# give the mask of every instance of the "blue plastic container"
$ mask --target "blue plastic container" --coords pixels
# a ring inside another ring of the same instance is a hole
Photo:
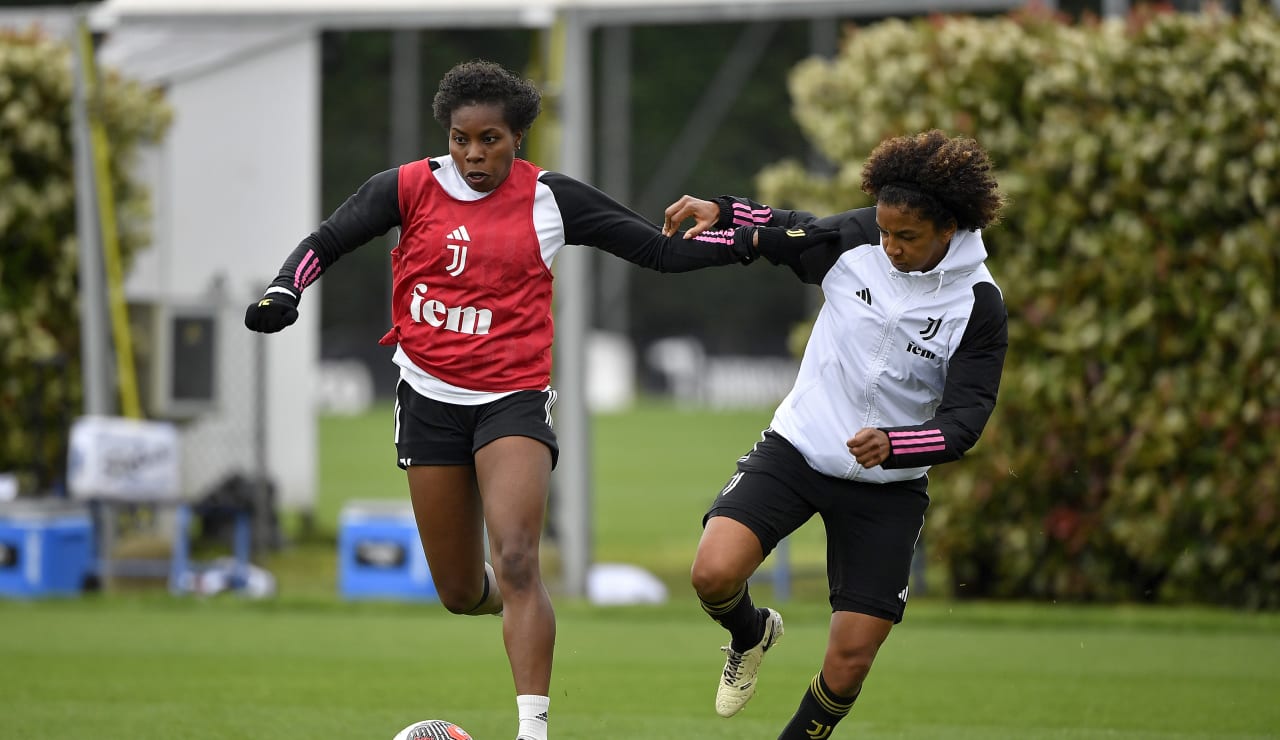
[[[406,501],[354,501],[346,505],[340,513],[338,546],[339,554],[338,570],[339,592],[344,599],[354,600],[423,601],[437,600],[437,595],[420,542],[411,507]]]
[[[92,520],[87,508],[61,501],[22,500],[0,503],[0,597],[25,598],[80,595],[95,572],[95,558]]]

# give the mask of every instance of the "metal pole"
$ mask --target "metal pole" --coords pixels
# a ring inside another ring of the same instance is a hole
[[[603,154],[600,164],[601,189],[623,204],[630,204],[631,156],[631,30],[629,26],[610,26],[601,29],[602,39],[601,55],[603,68],[598,88],[600,92],[600,148]],[[628,334],[630,327],[629,304],[629,280],[633,266],[619,259],[604,259],[599,262],[600,288],[598,309],[599,327],[618,334]],[[641,214],[653,219],[657,214]]]
[[[113,394],[109,393],[109,378],[104,267],[99,241],[93,161],[87,105],[88,93],[84,71],[86,62],[79,39],[79,25],[86,21],[82,17],[71,31],[70,39],[73,84],[72,115],[76,204],[81,361],[83,393],[83,413],[87,415],[110,415],[114,413]]]
[[[420,31],[415,30],[396,30],[392,32],[390,87],[391,95],[389,110],[390,120],[390,144],[388,152],[390,166],[394,167],[419,159],[422,144],[421,115],[421,48]],[[384,290],[385,321],[391,325],[391,297],[393,293],[393,281],[390,252],[399,242],[400,228],[394,228],[384,238],[386,246],[383,257],[385,281]]]
[[[392,33],[390,129],[390,151],[391,165],[396,166],[419,158],[421,128],[420,35],[418,30],[397,30]]]
[[[254,441],[254,473],[252,484],[254,491],[254,502],[253,517],[251,521],[253,549],[261,553],[275,550],[279,544],[278,529],[274,526],[272,514],[276,511],[277,502],[272,495],[269,463],[267,452],[269,442],[267,411],[269,404],[267,383],[270,376],[269,367],[270,358],[266,334],[253,332],[249,342],[251,357],[257,371],[253,375],[252,433]]]
[[[556,293],[556,384],[560,394],[557,434],[562,455],[556,472],[558,504],[555,508],[565,591],[572,596],[584,597],[591,554],[591,455],[588,410],[586,406],[586,342],[591,298],[589,249],[569,245],[558,254],[555,273],[559,284]],[[591,106],[589,28],[577,11],[567,10],[561,15],[563,47],[562,64],[551,74],[561,76],[561,172],[585,181],[590,179]]]

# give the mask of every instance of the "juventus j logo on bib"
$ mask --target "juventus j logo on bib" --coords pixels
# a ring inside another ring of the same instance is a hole
[[[451,263],[445,268],[449,275],[455,277],[461,274],[465,268],[468,248],[466,242],[472,241],[466,228],[464,224],[447,235],[450,240],[465,243],[447,243],[445,247],[453,253]]]

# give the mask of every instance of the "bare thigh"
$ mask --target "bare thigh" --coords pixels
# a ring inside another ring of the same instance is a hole
[[[488,525],[495,568],[504,587],[523,589],[541,581],[538,566],[538,550],[544,523],[551,477],[551,454],[546,445],[529,437],[508,436],[496,439],[476,452],[476,473],[483,506],[484,518]]]
[[[484,549],[484,525],[481,501],[476,483],[474,467],[464,465],[452,466],[412,466],[407,471],[411,498],[421,542],[431,571],[434,584],[442,600],[447,603],[453,600],[475,602],[483,585]]]

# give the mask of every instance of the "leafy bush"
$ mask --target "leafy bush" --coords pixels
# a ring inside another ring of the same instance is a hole
[[[0,31],[0,471],[19,471],[26,477],[60,475],[68,412],[78,412],[81,402],[79,359],[80,350],[73,136],[70,110],[73,89],[70,49],[35,32]],[[147,194],[129,169],[140,143],[160,138],[171,115],[158,92],[109,73],[102,76],[98,104],[111,152],[109,167],[117,202],[120,249],[124,265],[146,241]]]
[[[976,138],[992,154],[1012,203],[1003,221],[986,235],[1010,314],[1010,348],[997,413],[968,461],[938,471],[928,532],[930,554],[948,561],[956,595],[1114,600],[1203,601],[1259,607],[1280,606],[1280,244],[1280,24],[1272,12],[1251,3],[1240,17],[1144,12],[1126,19],[1073,25],[1041,12],[994,19],[948,18],[884,22],[851,31],[836,59],[805,61],[790,78],[796,116],[812,141],[840,167],[831,178],[811,177],[795,162],[782,162],[759,175],[766,201],[827,213],[870,204],[858,188],[862,158],[883,138],[933,127]]]

